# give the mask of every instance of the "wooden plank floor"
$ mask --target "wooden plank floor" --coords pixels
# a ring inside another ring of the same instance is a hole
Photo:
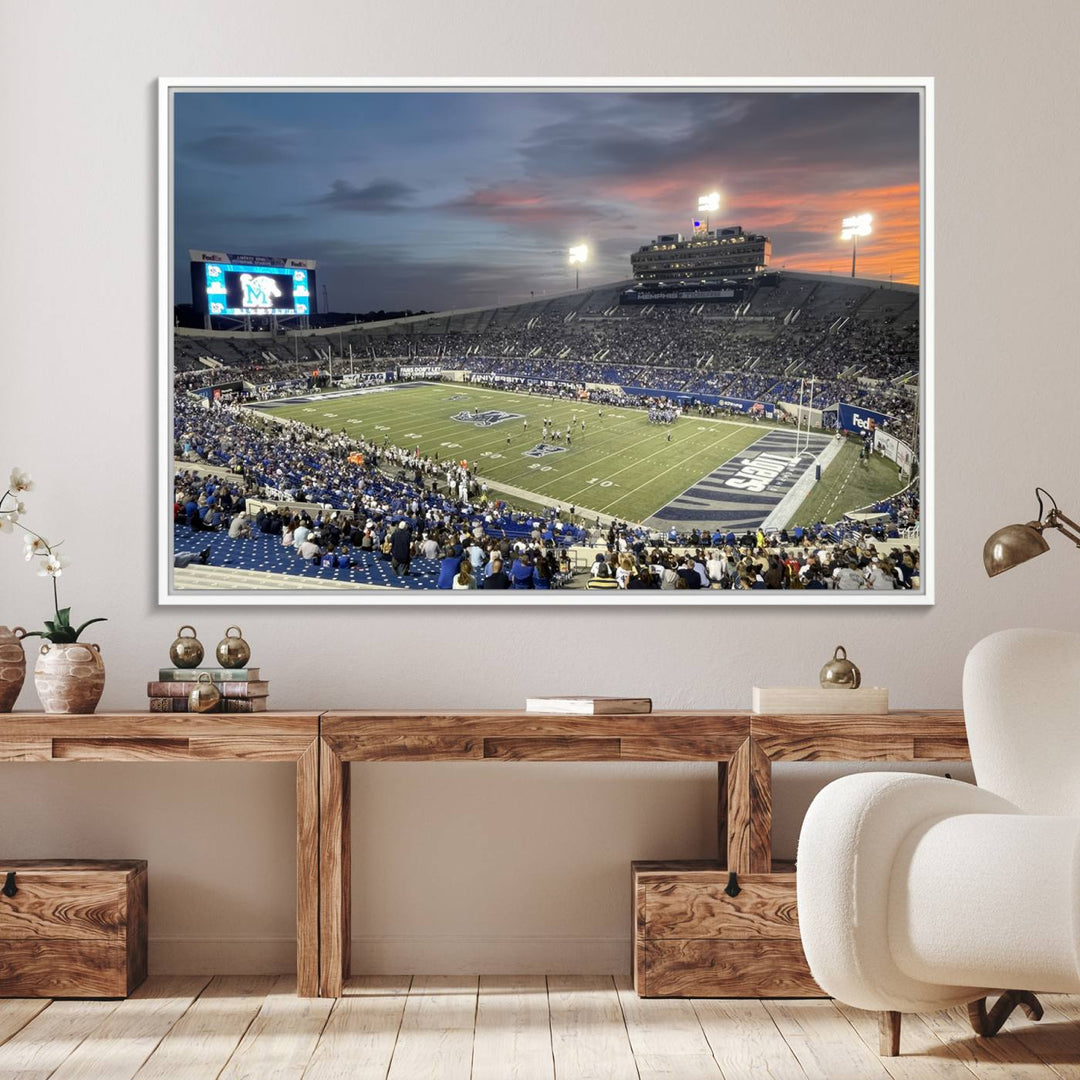
[[[904,1019],[901,1058],[878,1058],[876,1017],[827,1000],[640,1000],[625,976],[547,976],[370,976],[351,979],[341,1000],[297,998],[292,976],[153,977],[124,1002],[0,1000],[0,1080],[532,1080],[1026,1080],[1080,1080],[1080,997],[1045,995],[1046,1017],[1036,1025],[1017,1013],[993,1041],[974,1038],[962,1010]]]

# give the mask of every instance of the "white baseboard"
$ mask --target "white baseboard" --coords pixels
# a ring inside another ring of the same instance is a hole
[[[536,936],[500,937],[453,935],[390,935],[357,937],[352,940],[353,971],[368,974],[617,974],[630,972],[630,942],[625,938],[556,937]],[[295,971],[295,940],[291,938],[213,938],[176,936],[150,938],[149,961],[151,974],[271,974]]]

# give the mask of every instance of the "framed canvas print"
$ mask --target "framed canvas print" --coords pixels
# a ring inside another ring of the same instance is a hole
[[[160,80],[160,602],[172,604],[927,604],[933,601],[932,500],[932,79],[175,80]]]

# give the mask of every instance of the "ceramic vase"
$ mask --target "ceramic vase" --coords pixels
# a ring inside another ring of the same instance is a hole
[[[7,713],[11,712],[25,680],[26,660],[21,640],[25,632],[22,627],[9,628],[5,626],[0,626],[0,713]]]
[[[93,713],[101,697],[105,682],[105,669],[98,645],[81,643],[57,644],[46,641],[41,646],[34,668],[35,684],[44,712],[54,714],[74,714]]]

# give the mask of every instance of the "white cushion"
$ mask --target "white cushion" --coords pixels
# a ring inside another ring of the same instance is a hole
[[[1080,819],[1044,816],[967,814],[923,822],[910,832],[899,848],[891,870],[888,922],[888,949],[897,966],[912,979],[928,982],[1071,993],[1080,992],[1080,972],[1076,948],[1077,875]]]
[[[1051,630],[1017,629],[991,634],[972,648],[965,664],[963,683],[964,710],[973,767],[979,786],[1004,797],[1027,813],[1080,817],[1080,634]]]

